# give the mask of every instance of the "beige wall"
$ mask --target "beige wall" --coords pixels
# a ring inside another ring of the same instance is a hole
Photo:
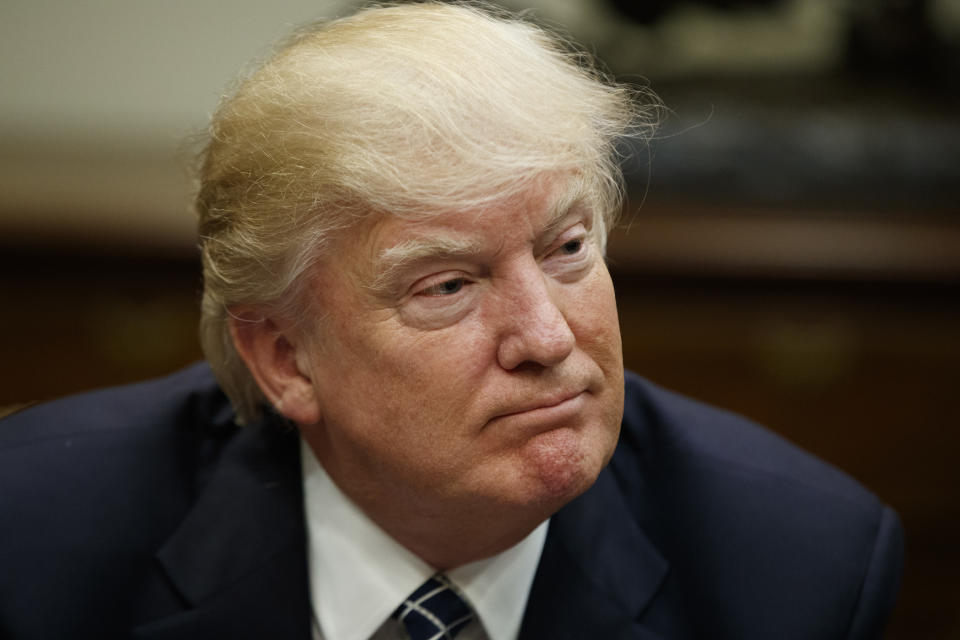
[[[0,4],[0,234],[8,241],[18,238],[40,242],[129,242],[173,248],[192,245],[193,222],[186,205],[187,181],[183,168],[189,135],[201,129],[225,87],[245,62],[263,55],[268,45],[297,24],[342,12],[351,0],[234,0],[228,3],[211,0],[149,2],[145,0],[91,0],[86,2],[7,0]]]

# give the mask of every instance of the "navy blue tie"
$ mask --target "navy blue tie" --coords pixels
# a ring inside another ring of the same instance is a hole
[[[444,575],[439,574],[429,579],[408,597],[391,616],[402,623],[411,640],[452,640],[474,617],[474,613],[458,594],[456,589]]]

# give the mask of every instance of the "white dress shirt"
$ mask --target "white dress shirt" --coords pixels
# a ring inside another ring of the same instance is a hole
[[[308,547],[309,576],[315,640],[385,640],[404,637],[401,625],[389,616],[409,595],[436,571],[389,536],[341,492],[320,464],[307,443],[301,442],[301,451]],[[548,521],[544,521],[521,542],[497,555],[444,572],[466,597],[478,617],[457,636],[457,640],[516,640],[529,593],[546,537]]]

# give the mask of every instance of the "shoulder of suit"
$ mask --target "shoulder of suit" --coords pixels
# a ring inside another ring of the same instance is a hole
[[[770,495],[793,493],[821,494],[824,500],[863,506],[871,510],[879,509],[880,503],[871,493],[850,476],[769,430],[740,415],[700,402],[665,389],[629,371],[626,375],[625,409],[620,446],[612,464],[626,468],[641,468],[646,472],[680,478],[689,484],[703,483],[705,488],[725,479],[734,479],[742,485],[756,487],[757,491]]]
[[[31,406],[0,421],[0,453],[14,449],[33,448],[67,448],[84,439],[109,440],[111,436],[130,438],[163,431],[190,430],[227,430],[233,426],[233,413],[228,400],[219,388],[207,363],[198,363],[165,377],[128,385],[90,391]]]
[[[849,637],[877,637],[895,596],[902,562],[903,531],[893,511],[851,477],[751,421],[663,389],[633,374],[627,375],[625,410],[620,442],[607,471],[634,522],[671,567],[665,589],[684,602],[695,603],[703,629],[724,628],[723,637],[841,637],[852,625],[867,632]]]
[[[163,378],[125,386],[92,391],[33,406],[0,421],[0,509],[16,526],[0,527],[0,550],[32,548],[55,557],[71,548],[62,535],[66,530],[77,545],[109,549],[111,545],[144,553],[171,531],[183,516],[221,454],[242,430],[234,425],[229,402],[219,388],[207,364],[197,364]]]

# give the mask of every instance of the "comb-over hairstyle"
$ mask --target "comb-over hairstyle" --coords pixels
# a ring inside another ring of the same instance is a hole
[[[323,311],[306,299],[304,284],[334,235],[375,214],[413,218],[457,211],[480,211],[521,193],[543,176],[564,175],[582,182],[601,244],[620,207],[622,179],[614,146],[622,136],[647,136],[655,125],[656,101],[637,99],[636,91],[613,83],[565,41],[530,23],[489,8],[426,2],[368,8],[348,17],[312,26],[295,35],[221,103],[210,124],[208,144],[203,152],[196,203],[204,273],[200,339],[208,361],[243,422],[258,418],[264,398],[234,347],[227,324],[232,308],[258,309],[264,314],[315,322]]]

